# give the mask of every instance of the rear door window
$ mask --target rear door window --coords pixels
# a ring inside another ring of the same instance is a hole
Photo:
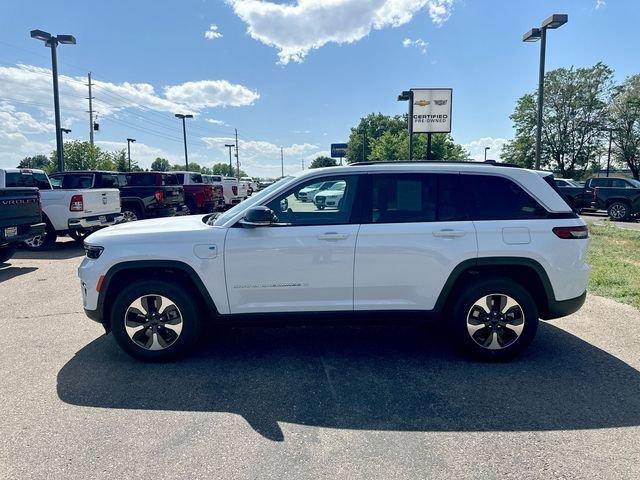
[[[116,188],[120,186],[124,186],[120,183],[119,175],[115,174],[102,174],[102,187],[105,188]]]
[[[595,178],[589,180],[589,186],[593,188],[598,187],[609,187],[610,183],[609,179],[603,178]]]
[[[371,206],[369,212],[365,217],[365,222],[378,223],[402,223],[448,221],[466,220],[468,217],[464,200],[464,193],[460,187],[460,176],[456,174],[405,174],[379,175],[372,175],[371,186]]]
[[[178,179],[176,175],[170,174],[163,174],[162,177],[162,184],[165,186],[178,185]]]
[[[193,183],[203,184],[203,179],[201,174],[191,173],[190,176],[190,181]]]
[[[93,184],[94,176],[91,174],[64,174],[62,181],[62,189],[87,189],[92,188]]]
[[[126,176],[127,185],[132,186],[155,186],[155,174],[131,174]]]

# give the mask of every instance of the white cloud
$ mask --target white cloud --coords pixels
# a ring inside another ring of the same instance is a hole
[[[206,118],[205,121],[212,124],[222,126],[227,126],[229,125],[225,122],[221,120],[209,118]]]
[[[225,80],[201,80],[163,87],[163,95],[158,94],[153,86],[147,83],[134,83],[124,82],[119,84],[94,80],[94,108],[102,118],[127,108],[146,108],[162,112],[174,112],[179,111],[195,113],[201,110],[214,107],[241,106],[251,105],[260,97],[258,93],[242,85],[231,83]],[[49,69],[26,65],[19,65],[11,67],[0,67],[0,98],[35,106],[48,115],[52,115],[52,104],[51,73]],[[65,117],[72,113],[84,112],[87,108],[85,78],[60,75],[59,80],[61,109]]]
[[[251,175],[261,177],[279,177],[281,173],[280,146],[267,141],[240,139],[239,144],[239,156],[241,164],[241,168]],[[285,174],[293,173],[302,170],[302,159],[306,160],[305,165],[309,166],[310,161],[320,154],[327,154],[318,145],[306,143],[283,146]],[[231,137],[203,137],[202,139],[210,149],[218,152],[217,159],[209,163],[228,162],[228,150],[224,145],[236,141]]]
[[[218,31],[218,29],[217,25],[213,24],[211,24],[209,28],[205,33],[204,35],[206,39],[213,40],[220,38],[224,36]]]
[[[413,40],[409,38],[405,38],[403,41],[403,47],[405,48],[409,48],[413,47],[419,49],[420,51],[423,55],[427,53],[428,42],[427,42],[420,38]]]
[[[184,164],[184,158],[181,153],[172,153],[160,148],[154,147],[144,143],[136,142],[131,144],[131,158],[142,168],[149,168],[154,160],[158,157],[165,158],[172,164]],[[127,148],[127,143],[118,141],[97,141],[96,145],[106,151],[117,151]],[[189,152],[189,161],[197,162],[202,161],[203,157],[194,152]]]
[[[604,0],[596,0],[595,8],[598,9],[600,9],[606,7],[606,1]]]
[[[440,26],[450,18],[454,0],[298,0],[296,4],[257,0],[227,0],[238,17],[247,24],[247,31],[251,37],[267,45],[278,49],[279,63],[302,62],[311,50],[320,48],[330,42],[341,44],[359,41],[372,31],[390,27],[397,27],[407,23],[419,12],[425,8],[433,23]]]
[[[47,133],[56,131],[52,121],[42,121],[38,120],[28,113],[21,111],[17,111],[16,107],[7,102],[0,102],[0,128],[3,132],[14,133],[32,134]]]
[[[463,146],[470,154],[470,158],[477,160],[484,160],[484,151],[485,147],[490,147],[490,149],[487,153],[487,159],[500,160],[503,146],[509,140],[502,138],[485,137],[475,140],[463,145]]]
[[[232,106],[236,107],[250,105],[260,98],[259,94],[239,84],[232,84],[225,80],[200,80],[202,81],[188,82],[178,85],[163,88],[165,97],[168,101],[184,105],[195,110],[201,110],[207,108],[225,106]]]

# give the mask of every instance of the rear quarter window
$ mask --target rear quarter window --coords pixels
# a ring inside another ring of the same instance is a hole
[[[69,175],[65,174],[62,179],[62,189],[88,189],[93,186],[94,176],[90,174]]]
[[[489,175],[462,175],[465,188],[470,194],[470,207],[473,220],[514,220],[543,218],[547,216],[547,211],[532,197],[517,184],[508,178]]]

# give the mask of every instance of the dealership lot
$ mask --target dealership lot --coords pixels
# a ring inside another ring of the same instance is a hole
[[[433,325],[326,326],[274,328],[221,328],[212,330],[200,352],[178,363],[153,365],[133,361],[83,315],[75,270],[81,259],[82,249],[68,241],[45,253],[22,252],[0,270],[1,323],[0,352],[1,361],[0,478],[177,478],[391,478],[440,476],[532,478],[564,477],[638,478],[640,471],[640,315],[635,309],[593,295],[578,314],[542,325],[535,343],[518,360],[503,364],[478,363],[459,356],[447,342],[446,330]]]

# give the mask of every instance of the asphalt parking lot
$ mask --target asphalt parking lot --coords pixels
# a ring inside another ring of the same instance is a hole
[[[503,364],[477,363],[459,355],[448,342],[446,330],[436,325],[329,326],[273,328],[220,328],[212,331],[197,354],[178,363],[153,365],[135,362],[121,352],[99,326],[83,316],[76,272],[83,250],[71,242],[63,242],[51,253],[20,252],[11,262],[0,266],[0,379],[0,478],[151,478],[349,478],[640,478],[640,311],[591,295],[582,311],[570,317],[542,324],[533,346],[518,360]]]

